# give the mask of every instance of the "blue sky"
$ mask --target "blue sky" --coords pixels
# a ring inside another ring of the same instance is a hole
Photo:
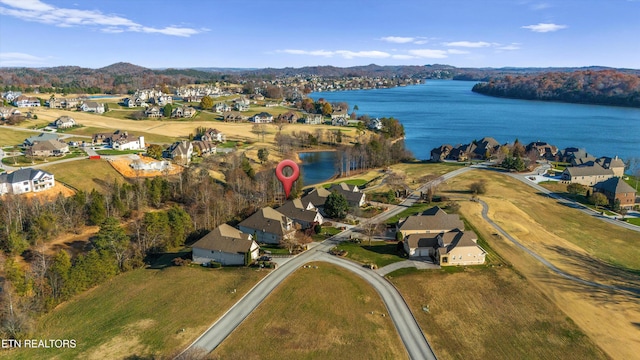
[[[277,68],[321,65],[350,66],[372,64],[401,65],[447,64],[460,67],[601,66],[640,68],[640,0],[392,0],[374,1],[218,0],[167,1],[163,0],[0,0],[0,66],[21,66],[40,67],[70,65],[98,68],[122,61],[152,68],[175,67],[200,67]]]

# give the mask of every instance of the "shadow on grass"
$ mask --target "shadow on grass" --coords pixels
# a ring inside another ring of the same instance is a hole
[[[633,325],[638,328],[640,329],[640,323],[636,322],[632,322],[632,326]]]
[[[389,255],[400,256],[400,253],[397,247],[397,244],[395,243],[386,244],[382,245],[364,245],[368,242],[366,239],[362,246],[361,247],[365,250],[377,253],[378,254],[385,255]]]
[[[191,252],[187,249],[176,252],[148,255],[144,262],[151,264],[147,269],[162,269],[173,266],[173,259],[180,257],[186,259],[191,257]]]
[[[601,300],[609,302],[614,301],[611,295],[618,293],[623,293],[632,296],[633,298],[640,299],[640,270],[623,268],[615,265],[613,265],[591,256],[558,246],[548,246],[549,249],[561,255],[565,263],[574,266],[582,268],[587,273],[594,275],[594,282],[605,284],[610,284],[620,289],[619,291],[599,288],[574,281],[569,282],[574,290],[583,291],[593,298],[598,298],[602,296]]]

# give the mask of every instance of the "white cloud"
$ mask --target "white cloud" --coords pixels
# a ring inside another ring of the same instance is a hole
[[[429,49],[415,49],[413,50],[409,50],[408,53],[416,57],[423,58],[447,58],[447,53],[445,50]]]
[[[473,42],[467,41],[455,41],[457,42],[452,42],[444,43],[445,46],[456,47],[478,48],[491,46],[491,43],[486,42],[482,41]]]
[[[14,52],[8,52],[4,53],[0,53],[0,66],[6,67],[15,66],[28,66],[43,65],[46,63],[46,59],[32,55],[24,53]]]
[[[447,49],[447,53],[450,54],[469,54],[469,51],[456,49]]]
[[[311,50],[287,49],[285,50],[279,50],[275,52],[278,52],[296,55],[321,56],[326,57],[340,56],[346,59],[361,58],[386,58],[391,57],[391,54],[381,51],[374,50],[370,51],[361,51],[339,50],[332,51],[324,50]]]
[[[528,29],[534,32],[546,33],[547,32],[554,32],[569,27],[566,25],[561,25],[550,23],[537,23],[539,24],[523,26],[520,28]]]
[[[404,37],[390,36],[386,36],[388,37],[384,37],[380,38],[380,40],[393,43],[410,43],[415,41],[415,37]]]
[[[520,44],[518,43],[513,43],[511,44],[502,46],[498,46],[497,49],[500,50],[519,50],[520,48]]]
[[[551,7],[551,5],[547,3],[535,3],[530,6],[531,9],[536,10],[543,10]]]
[[[411,55],[401,54],[395,54],[391,56],[393,59],[404,60],[415,59],[416,57]]]
[[[0,14],[11,16],[24,20],[54,25],[60,27],[87,26],[94,26],[101,27],[101,31],[109,33],[114,33],[127,31],[131,32],[152,33],[156,33],[173,36],[188,37],[202,32],[205,30],[174,26],[169,26],[162,28],[148,27],[121,16],[105,14],[96,10],[82,10],[67,8],[60,8],[44,3],[39,0],[0,0],[0,4],[3,4],[7,6],[0,6]]]

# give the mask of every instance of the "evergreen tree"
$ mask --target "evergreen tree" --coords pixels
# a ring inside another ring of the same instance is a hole
[[[348,208],[348,204],[347,200],[345,196],[336,192],[332,192],[327,198],[325,202],[324,207],[325,211],[329,217],[338,219],[342,219],[346,216]]]

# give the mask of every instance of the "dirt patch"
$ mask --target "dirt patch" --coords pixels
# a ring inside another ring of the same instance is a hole
[[[135,161],[139,161],[148,164],[158,161],[152,158],[144,156],[132,156],[130,157],[121,157],[108,160],[109,164],[119,173],[126,178],[147,177],[153,177],[167,175],[175,175],[180,173],[183,171],[183,167],[172,163],[166,170],[136,170],[131,167],[131,164]]]
[[[65,234],[57,237],[51,241],[45,244],[46,248],[45,252],[49,255],[53,255],[63,249],[69,251],[72,257],[85,251],[86,247],[89,243],[89,239],[97,233],[99,229],[99,226],[88,226],[83,228],[81,232],[77,234],[73,233]]]

